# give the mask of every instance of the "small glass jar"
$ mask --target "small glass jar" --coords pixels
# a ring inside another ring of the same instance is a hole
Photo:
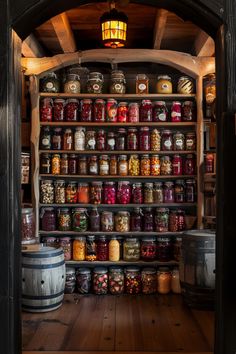
[[[70,231],[71,229],[71,215],[69,209],[70,208],[61,208],[59,209],[58,210],[58,230],[61,231]]]
[[[156,238],[154,237],[143,237],[141,243],[141,259],[144,261],[154,261],[156,258]]]
[[[62,148],[62,128],[55,128],[53,129],[52,138],[52,149],[55,150],[61,150]]]
[[[120,151],[122,150],[126,150],[127,146],[126,142],[127,138],[126,130],[123,128],[119,128],[118,131],[118,133],[116,141],[116,150]]]
[[[145,208],[143,211],[143,231],[148,232],[153,232],[154,230],[154,217],[153,212],[151,208]]]
[[[87,165],[87,160],[86,156],[79,156],[78,161],[78,174],[81,175],[87,175],[88,173],[88,166],[90,163],[90,161]],[[95,166],[95,162],[94,160],[94,164]],[[90,172],[89,174],[91,174]],[[98,167],[97,168],[98,170]]]
[[[173,135],[171,131],[169,130],[163,130],[161,138],[161,146],[163,151],[172,151],[173,149]]]
[[[125,292],[128,294],[137,294],[141,293],[141,279],[140,268],[138,267],[133,266],[131,267],[126,267],[124,271],[125,273]]]
[[[174,187],[175,195],[175,202],[178,203],[184,203],[185,201],[185,181],[183,180],[176,180],[175,183],[175,189]]]
[[[136,79],[136,94],[148,94],[149,92],[149,79],[146,74],[137,74]]]
[[[93,181],[92,183],[91,181],[90,194],[90,203],[93,204],[101,204],[102,202],[102,182],[98,181]]]
[[[171,77],[167,75],[160,75],[157,77],[156,92],[159,94],[172,94],[172,84]]]
[[[71,154],[69,155],[68,164],[68,169],[69,175],[76,175],[77,173],[77,155],[73,154]]]
[[[185,95],[188,94],[192,94],[194,91],[194,86],[193,82],[191,78],[187,76],[181,76],[178,81],[177,89],[177,93]]]
[[[126,102],[121,102],[118,104],[117,117],[117,121],[121,123],[126,123],[128,120],[128,103]]]
[[[173,154],[172,165],[172,173],[174,176],[178,176],[182,175],[183,171],[183,163],[182,158],[179,154],[175,154],[174,156]]]
[[[98,173],[98,160],[96,155],[92,155],[92,157],[91,155],[88,161],[88,174],[91,175],[97,175]]]
[[[171,291],[175,294],[181,294],[180,277],[179,273],[179,269],[176,267],[172,270],[171,283]]]
[[[100,267],[96,267],[93,271],[93,292],[97,295],[103,295],[107,294],[108,290],[108,272],[107,268]]]
[[[69,169],[68,156],[67,154],[62,154],[61,157],[61,162],[60,171],[61,175],[67,175],[69,173]]]
[[[131,189],[130,182],[128,181],[120,181],[118,182],[117,193],[117,203],[120,204],[129,204],[131,201]]]
[[[147,204],[152,204],[153,202],[153,183],[144,183],[144,203]]]
[[[75,98],[70,98],[66,101],[65,110],[65,121],[78,121],[79,115],[79,101]]]
[[[149,151],[151,147],[151,138],[150,136],[149,127],[143,127],[140,129],[139,140],[139,149],[142,151]]]
[[[73,142],[73,134],[71,129],[70,128],[66,128],[68,129],[65,129],[63,136],[63,150],[72,150],[74,145]]]
[[[196,150],[196,133],[194,132],[187,132],[185,135],[185,141],[186,149],[187,151]]]
[[[143,268],[141,273],[142,287],[142,293],[145,294],[152,294],[156,293],[157,289],[157,281],[156,272],[155,268]]]
[[[206,173],[214,173],[214,154],[207,153],[205,156],[204,160],[205,172]]]
[[[166,122],[168,119],[168,109],[167,109],[165,101],[157,101],[153,103],[153,122]]]
[[[132,102],[129,104],[128,113],[128,121],[132,123],[140,122],[139,121],[139,107],[138,103],[134,102]]]
[[[109,181],[110,182],[105,182],[104,185],[103,196],[104,194],[104,204],[116,204],[116,187],[115,182]]]
[[[191,179],[190,180],[186,180],[185,197],[186,203],[194,203],[196,200],[196,181]]]
[[[98,237],[97,246],[97,260],[100,261],[108,261],[109,257],[109,250],[108,246],[109,244],[105,236],[104,237],[103,235]]]
[[[120,70],[113,70],[111,73],[111,78],[110,93],[113,94],[124,94],[126,91],[126,82],[124,73]]]
[[[127,211],[118,211],[115,216],[115,231],[118,232],[129,232],[130,230],[130,213]]]
[[[127,150],[133,151],[138,150],[138,133],[137,128],[130,128],[128,129],[127,144]]]
[[[94,209],[93,207],[89,215],[90,231],[95,232],[101,231],[100,230],[100,215],[97,208],[95,207]]]
[[[48,231],[48,232],[57,230],[56,229],[56,216],[55,209],[53,208],[41,208],[40,214],[41,222],[41,227],[43,231]]]
[[[65,117],[65,107],[66,101],[64,99],[60,98],[55,98],[53,104],[53,120],[56,122],[60,122],[64,121]]]
[[[193,101],[184,101],[182,105],[182,120],[185,121],[194,121],[195,119],[195,106]]]
[[[123,176],[127,176],[128,174],[128,165],[127,156],[125,155],[119,155],[118,160],[118,175]]]
[[[163,184],[163,182],[155,182],[154,184],[153,197],[154,203],[159,204],[163,203],[164,199]]]
[[[64,255],[65,262],[66,261],[70,261],[72,258],[72,242],[70,237],[63,237],[59,239],[59,246],[63,249]]]
[[[120,244],[116,236],[112,236],[109,242],[109,261],[114,262],[118,262],[120,259]]]
[[[110,267],[109,270],[109,290],[111,294],[116,295],[123,294],[124,290],[124,273],[122,268],[120,267]]]
[[[110,163],[109,167],[110,175],[112,176],[117,175],[117,159],[116,155],[111,155],[110,158]]]
[[[71,294],[75,292],[76,284],[76,277],[75,268],[70,267],[66,267],[66,272],[65,289],[65,293],[67,294]]]
[[[195,174],[196,166],[196,160],[192,154],[187,154],[184,163],[184,168],[183,168],[185,176],[186,175],[193,175]]]
[[[84,151],[85,149],[85,129],[82,127],[76,127],[74,135],[74,149],[77,151]]]
[[[155,220],[156,232],[168,232],[169,226],[169,209],[167,208],[157,208],[156,211]]]
[[[166,203],[174,203],[175,201],[174,187],[174,183],[171,181],[166,181],[168,182],[164,182],[164,197],[163,202]]]
[[[169,231],[172,232],[178,232],[178,214],[176,210],[172,210],[170,211],[169,222]]]
[[[107,137],[107,150],[110,151],[114,151],[116,148],[116,137],[114,132],[108,132]]]
[[[131,224],[131,231],[136,232],[141,232],[142,230],[142,215],[141,208],[134,208],[132,212],[131,213],[130,226]]]
[[[76,94],[80,93],[81,87],[80,83],[80,79],[79,75],[75,74],[67,74],[66,77],[66,79],[64,83],[64,92],[67,93],[74,93]]]
[[[134,183],[133,182],[132,189],[132,194],[131,199],[132,203],[137,204],[142,204],[143,202],[143,196],[142,183],[138,182]]]
[[[76,237],[73,242],[73,260],[78,261],[83,261],[85,260],[86,248],[86,238],[82,236],[78,237]]]
[[[52,72],[49,72],[41,81],[41,91],[43,92],[54,93],[58,93],[60,90],[60,82],[56,73]]]
[[[42,180],[40,186],[40,202],[43,204],[53,204],[54,202],[54,188],[53,181],[51,180]]]
[[[161,262],[167,262],[172,260],[172,248],[171,241],[170,237],[164,236],[166,237],[161,236],[163,237],[157,237],[157,260]]]
[[[85,149],[88,150],[95,150],[96,148],[96,131],[92,130],[88,130],[90,131],[86,131],[85,138]]]
[[[101,129],[99,129],[97,133],[96,144],[97,142],[96,146],[97,144],[97,150],[98,150],[102,151],[106,149],[106,135],[105,130]]]
[[[36,241],[35,228],[35,222],[34,213],[32,208],[22,208],[21,215],[21,239],[22,244],[33,243],[37,242]]]
[[[110,98],[107,100],[106,107],[106,118],[107,122],[117,122],[117,112],[118,104],[116,100],[112,98]]]
[[[177,151],[181,151],[185,150],[185,137],[183,133],[181,132],[176,132],[175,134],[174,132],[173,139],[173,150]]]
[[[141,175],[144,176],[149,176],[150,174],[151,166],[150,159],[148,154],[146,154],[141,156]]]
[[[76,280],[78,293],[83,294],[87,294],[90,292],[91,288],[91,270],[88,268],[78,268],[76,275]]]
[[[42,153],[40,157],[40,173],[43,174],[50,174],[51,170],[51,155],[47,153]]]
[[[102,93],[103,88],[103,84],[104,80],[103,75],[99,72],[90,72],[88,76],[87,83],[87,92],[90,93],[95,94]]]
[[[51,167],[52,165],[51,170],[51,171],[53,175],[59,175],[60,173],[60,161],[61,159],[59,154],[53,154],[52,156]]]
[[[99,175],[101,176],[105,176],[109,175],[109,156],[107,155],[101,155],[99,161]]]
[[[166,294],[170,293],[171,289],[171,272],[169,268],[167,267],[159,267],[158,271],[157,272],[157,290],[159,294]]]
[[[150,147],[152,151],[160,151],[161,149],[161,136],[160,131],[156,130],[158,129],[153,129],[150,136],[151,140],[150,143]]]
[[[162,156],[161,159],[161,175],[171,175],[172,173],[172,164],[170,156]]]
[[[92,115],[93,111],[92,100],[90,99],[84,99],[80,101],[80,121],[83,122],[91,122],[92,120]]]
[[[181,122],[182,120],[182,119],[181,102],[175,101],[173,103],[172,101],[171,112],[171,121],[174,122]]]
[[[88,183],[78,183],[77,196],[77,202],[80,203],[85,204],[89,204],[90,200],[89,185]]]
[[[110,232],[114,231],[114,216],[113,212],[107,211],[103,211],[101,215],[101,231],[104,232]]]
[[[136,238],[126,238],[124,242],[123,243],[123,259],[124,261],[128,261],[135,262],[140,260],[140,243],[138,239]]]
[[[179,209],[177,210],[178,220],[178,232],[180,232],[184,231],[186,227],[185,220],[185,211],[181,209]]]
[[[77,183],[72,181],[70,181],[67,186],[66,189],[66,203],[73,204],[77,203]]]
[[[153,176],[159,176],[160,174],[160,159],[159,155],[152,155],[150,161],[151,166],[150,169],[150,174]]]
[[[173,257],[175,261],[179,262],[180,260],[181,255],[182,239],[181,237],[176,237],[174,241],[173,248]]]
[[[40,121],[43,122],[52,122],[53,116],[53,100],[50,98],[42,98],[40,102]]]
[[[86,255],[85,257],[86,261],[96,261],[97,259],[97,251],[96,247],[95,236],[91,235],[86,237]]]
[[[128,174],[131,176],[139,176],[140,172],[140,163],[139,156],[135,154],[136,155],[130,155],[130,156],[128,164]]]
[[[45,246],[47,247],[51,247],[58,248],[58,239],[55,237],[48,236],[44,236],[42,239],[43,244],[44,248]]]
[[[106,114],[106,110],[105,101],[102,99],[96,99],[94,104],[93,111],[94,118],[94,122],[105,122]]]
[[[55,190],[55,203],[58,204],[64,204],[66,202],[65,193],[65,181],[63,180],[57,180],[54,182]]]
[[[43,126],[45,127],[42,127],[40,139],[40,148],[44,150],[44,149],[47,150],[51,149],[51,135],[50,128],[47,126]]]
[[[140,108],[140,122],[152,122],[152,102],[149,100],[142,100]]]

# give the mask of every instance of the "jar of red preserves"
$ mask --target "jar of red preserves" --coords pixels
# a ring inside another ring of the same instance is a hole
[[[52,115],[53,109],[53,100],[49,98],[43,98],[40,102],[40,118],[41,122],[50,122],[52,121],[53,113]]]
[[[92,120],[92,100],[90,99],[84,99],[80,101],[80,121],[85,122],[91,122]]]
[[[129,104],[128,115],[128,121],[131,122],[136,123],[134,122],[139,122],[139,107],[138,103],[134,102],[132,102]]]
[[[128,121],[128,103],[126,102],[121,102],[118,104],[117,117],[118,122],[124,123]]]
[[[152,261],[156,259],[156,238],[154,237],[144,237],[146,238],[142,238],[141,245],[141,259],[144,261]]]
[[[109,181],[110,182],[105,182],[104,185],[103,193],[104,195],[104,204],[115,204],[116,202],[116,187],[115,182]]]
[[[107,121],[110,122],[117,122],[117,101],[115,99],[111,98],[107,100],[106,109],[106,113]]]
[[[181,111],[181,102],[175,101],[172,103],[171,112],[171,121],[174,122],[181,122],[182,118]]]
[[[184,174],[187,175],[193,175],[195,174],[196,166],[196,161],[193,154],[188,154],[185,159],[184,164]]]
[[[63,150],[72,150],[74,144],[73,143],[73,137],[72,130],[70,128],[66,128],[68,129],[65,129],[65,131],[63,135]]]
[[[78,121],[79,115],[79,102],[78,100],[74,98],[71,98],[67,100],[65,108],[65,120],[68,121]]]
[[[171,131],[169,130],[163,130],[162,135],[161,143],[162,147],[162,150],[165,151],[169,151],[173,150],[173,135]]]
[[[132,188],[132,203],[137,204],[142,204],[143,202],[143,196],[142,183],[138,182],[137,183],[133,183]]]
[[[106,113],[105,101],[102,99],[96,99],[94,105],[94,121],[97,122],[103,122],[105,121]]]
[[[97,145],[97,150],[101,150],[101,151],[106,149],[106,135],[105,130],[101,129],[99,129],[97,133],[97,137],[96,141]]]
[[[153,114],[152,118],[153,122],[166,122],[168,119],[168,111],[166,105],[167,104],[163,101],[158,101],[154,102],[153,110]]]
[[[142,230],[142,215],[141,208],[134,208],[132,212],[131,213],[130,225],[131,231],[136,232],[141,232]]]
[[[185,121],[191,121],[195,120],[195,111],[194,102],[190,101],[184,101],[182,105],[182,120]]]
[[[143,231],[148,232],[153,232],[154,228],[154,217],[153,212],[151,208],[147,208],[143,210]]]
[[[56,216],[55,209],[53,208],[42,208],[40,213],[41,221],[41,227],[43,231],[48,231],[48,232],[57,230],[56,229]]]
[[[161,262],[166,262],[171,261],[172,257],[172,248],[171,241],[170,237],[166,237],[161,236],[163,237],[157,237],[157,260]]]
[[[118,182],[117,193],[117,203],[120,204],[129,204],[131,200],[131,189],[130,182],[128,181],[120,181]]]
[[[138,137],[137,128],[130,128],[128,129],[127,144],[127,148],[128,150],[133,151],[138,150]]]
[[[142,151],[146,151],[150,150],[151,144],[150,136],[149,127],[143,127],[140,129],[139,140],[139,149]]]
[[[172,165],[173,175],[182,175],[183,171],[182,164],[183,166],[182,162],[182,158],[179,154],[175,154],[173,157],[172,161]]]
[[[103,236],[99,236],[97,243],[97,260],[100,261],[107,261],[109,258],[109,253],[108,242],[105,236],[101,235]]]
[[[66,101],[64,99],[58,98],[54,100],[53,107],[53,120],[56,121],[64,121],[64,112]]]
[[[126,150],[126,143],[127,137],[126,130],[123,128],[119,128],[118,131],[118,133],[116,141],[116,150],[120,151],[122,150]]]
[[[62,128],[61,128],[58,127],[53,129],[52,138],[52,149],[55,150],[61,150],[62,148]]]
[[[110,151],[114,151],[116,148],[116,138],[115,133],[110,131],[109,133],[108,131],[107,138],[107,150]]]
[[[142,100],[142,102],[140,108],[140,121],[143,122],[152,122],[152,102],[149,100]]]
[[[174,183],[172,181],[168,181],[164,183],[164,189],[163,198],[164,196],[163,201],[165,203],[173,203],[175,202],[174,189]]]

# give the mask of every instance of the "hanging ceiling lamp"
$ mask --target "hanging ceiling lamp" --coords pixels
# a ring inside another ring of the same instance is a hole
[[[103,14],[100,19],[101,26],[102,32],[102,38],[103,42],[106,47],[115,48],[123,47],[125,45],[127,33],[127,29],[128,17],[122,12],[118,12],[115,8],[115,3],[113,0],[110,4],[110,11]]]

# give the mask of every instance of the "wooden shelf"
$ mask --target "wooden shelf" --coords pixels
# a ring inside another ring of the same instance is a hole
[[[73,203],[57,204],[56,203],[50,204],[44,204],[40,203],[39,206],[42,207],[67,207],[86,208],[84,207],[92,208],[96,207],[99,208],[123,208],[152,207],[152,208],[157,207],[196,207],[198,203],[160,203],[140,204],[89,204],[77,203],[71,204]]]
[[[74,236],[80,236],[93,235],[97,236],[101,235],[114,236],[112,235],[119,236],[131,236],[135,237],[152,236],[166,236],[181,235],[184,233],[182,232],[143,232],[145,231],[139,232],[131,232],[133,231],[127,232],[105,232],[101,231],[97,232],[88,231],[84,232],[66,231],[45,231],[39,230],[40,235],[52,235],[60,237],[69,236],[69,235]]]
[[[68,127],[78,126],[89,127],[98,127],[96,128],[105,127],[122,127],[122,128],[131,126],[138,127],[146,126],[153,127],[187,127],[191,126],[195,127],[197,124],[197,122],[138,122],[134,123],[128,122],[124,123],[112,122],[82,122],[78,121],[74,122],[68,122],[62,121],[64,122],[40,122],[41,127],[42,126],[47,126]]]
[[[99,154],[106,155],[122,155],[135,154],[133,155],[140,154],[150,154],[148,155],[155,154],[160,155],[185,154],[196,154],[196,150],[172,151],[133,151],[121,150],[117,151],[93,150],[86,151],[86,150],[81,151],[75,150],[39,150],[39,153],[51,153],[58,154],[56,153],[70,154],[91,155]]]
[[[131,262],[121,260],[117,262],[105,261],[76,261],[73,260],[69,261],[65,261],[66,265],[75,266],[91,267],[98,266],[107,266],[107,267],[115,265],[116,266],[144,266],[148,267],[165,266],[176,266],[180,264],[176,261],[172,260],[172,261],[165,262],[155,261],[129,261]]]
[[[175,176],[171,175],[151,176],[112,176],[88,175],[62,175],[44,174],[39,174],[40,177],[53,178],[61,178],[80,179],[93,179],[97,180],[102,179],[120,179],[124,180],[131,179],[154,179],[152,180],[159,179],[192,179],[198,177],[195,175],[185,175]]]
[[[155,93],[143,94],[138,94],[134,93],[128,94],[112,94],[108,93],[98,94],[82,93],[78,94],[68,93],[52,93],[42,92],[38,94],[40,97],[63,98],[73,98],[84,99],[88,98],[95,99],[100,98],[105,99],[114,98],[119,100],[130,99],[142,100],[143,99],[163,99],[161,100],[168,99],[184,99],[195,98],[197,94],[184,94],[186,95],[176,93],[170,94],[159,94]]]

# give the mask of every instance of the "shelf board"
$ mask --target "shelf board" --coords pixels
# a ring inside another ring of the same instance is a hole
[[[151,236],[166,236],[181,235],[184,233],[182,232],[143,232],[145,231],[139,232],[131,232],[133,231],[127,232],[105,232],[101,231],[97,232],[88,231],[84,232],[66,231],[44,231],[40,230],[39,233],[41,235],[52,235],[60,237],[69,236],[69,235],[74,236],[80,236],[93,235],[97,236],[101,235],[114,236],[112,235],[121,236],[132,236],[136,237]]]
[[[133,151],[121,150],[117,151],[93,150],[88,151],[84,150],[80,151],[76,150],[39,150],[39,153],[50,153],[55,154],[60,153],[65,154],[69,154],[90,155],[100,154],[105,155],[118,155],[127,154],[125,155],[132,154],[150,154],[148,155],[155,154],[160,155],[185,154],[196,154],[196,150],[172,151]]]
[[[168,99],[184,99],[195,98],[197,94],[180,94],[176,93],[170,94],[159,94],[155,93],[143,94],[129,93],[131,94],[112,94],[108,93],[100,94],[82,93],[78,94],[68,93],[52,93],[42,92],[38,94],[40,97],[63,98],[73,98],[84,99],[88,98],[95,99],[99,98],[106,99],[113,98],[121,100],[128,99],[126,100],[133,99],[141,100],[144,99],[163,99],[161,100]]]
[[[62,175],[44,174],[39,174],[40,177],[53,178],[62,178],[81,179],[93,179],[97,180],[102,179],[120,179],[124,180],[131,179],[154,179],[152,180],[159,179],[192,179],[198,177],[195,175],[187,175],[175,176],[171,175],[151,176],[112,176],[88,175]]]
[[[140,204],[89,204],[77,203],[71,204],[73,203],[57,204],[56,203],[50,204],[46,204],[40,203],[39,206],[42,207],[73,207],[80,208],[78,207],[85,208],[83,207],[95,208],[93,207],[102,208],[127,208],[148,207],[196,207],[198,203],[160,203]]]
[[[68,122],[62,121],[64,122],[40,122],[41,127],[42,126],[47,126],[68,127],[78,126],[89,127],[110,127],[108,128],[115,127],[120,127],[124,128],[125,126],[130,127],[128,126],[140,127],[144,126],[155,127],[183,127],[196,126],[198,122],[138,122],[134,123],[128,122],[124,123],[112,122],[82,122],[78,121],[74,122]]]
[[[76,261],[72,260],[70,261],[65,261],[66,265],[75,266],[91,267],[98,266],[107,266],[107,267],[115,265],[118,266],[134,266],[132,265],[139,266],[153,267],[160,266],[176,266],[180,264],[176,261],[161,262],[159,261],[129,261],[131,262],[121,260],[117,262],[107,261]]]

